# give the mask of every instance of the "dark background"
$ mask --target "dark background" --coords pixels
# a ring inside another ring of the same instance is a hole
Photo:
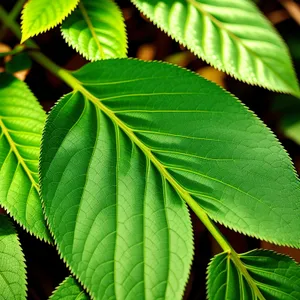
[[[129,1],[117,1],[123,11],[126,22],[129,44],[129,57],[137,57],[147,60],[165,60],[177,63],[201,74],[208,78],[217,82],[235,95],[262,119],[276,134],[293,159],[297,170],[300,170],[300,149],[298,144],[286,137],[281,127],[281,120],[284,115],[283,109],[279,110],[274,109],[279,98],[278,94],[239,82],[221,72],[215,70],[199,59],[195,57],[154,26],[133,7]],[[34,300],[47,299],[53,290],[70,272],[59,258],[55,249],[44,243],[37,240],[18,228],[27,263],[28,287],[28,298]],[[205,283],[206,267],[211,257],[221,250],[197,218],[192,214],[195,236],[195,255],[190,278],[187,285],[185,299],[206,299]],[[278,1],[268,0],[270,1],[256,1],[261,9],[272,22],[290,47],[296,70],[300,71],[300,37],[299,26]],[[28,85],[44,107],[48,111],[59,98],[69,91],[68,87],[62,82],[40,66],[33,62],[26,79]],[[43,53],[59,65],[71,70],[77,69],[87,62],[65,43],[60,34],[59,26],[52,30],[35,38]],[[277,247],[230,231],[220,226],[221,229],[233,246],[238,252],[245,252],[253,248],[262,247],[286,253],[300,261],[300,252],[296,250],[282,247]],[[13,48],[19,41],[8,31],[4,31],[1,42]],[[8,0],[0,0],[2,5],[9,11],[16,1]],[[286,104],[293,103],[293,96],[280,96],[281,103]],[[292,110],[300,115],[299,105],[295,107],[291,104]]]

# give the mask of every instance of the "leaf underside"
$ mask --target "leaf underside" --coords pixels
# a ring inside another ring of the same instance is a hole
[[[253,2],[248,0],[177,0],[131,0],[143,14],[144,14],[160,28],[182,44],[186,46],[194,53],[215,67],[242,81],[255,85],[261,86],[271,90],[289,93],[299,97],[300,93],[298,84],[287,47],[279,35],[265,17],[259,11]]]
[[[50,300],[86,300],[90,299],[79,284],[73,277],[69,276],[61,283],[53,293],[49,299]]]
[[[7,299],[26,300],[26,278],[25,261],[19,241],[15,230],[12,225],[7,216],[0,215],[0,287],[1,299]]]
[[[45,0],[31,0],[26,3],[22,12],[22,39],[21,43],[22,43],[29,38],[46,31],[56,26],[62,22],[75,8],[80,0],[57,0],[53,1]]]
[[[81,54],[86,58],[93,61],[102,59],[126,57],[127,49],[127,39],[125,25],[121,11],[115,2],[111,0],[101,0],[97,1],[91,0],[82,0],[77,8],[63,23],[61,27],[62,34],[66,41]]]
[[[192,197],[211,218],[239,231],[281,244],[299,246],[299,184],[289,157],[271,132],[251,113],[229,94],[214,84],[192,73],[174,66],[155,62],[149,63],[136,60],[120,59],[102,61],[89,64],[73,74],[84,87],[81,91],[72,93],[61,99],[49,116],[44,133],[41,160],[41,183],[46,216],[60,253],[80,280],[97,299],[106,299],[110,297],[134,299],[138,295],[155,298],[181,299],[192,256],[192,236],[188,212],[182,200],[188,201]]]
[[[300,299],[300,268],[298,264],[290,258],[271,251],[261,250],[254,250],[249,252],[239,255],[244,266],[247,270],[251,280],[258,288],[262,296],[261,298],[251,287],[246,279],[242,274],[240,269],[232,262],[228,253],[222,253],[215,256],[212,260],[208,268],[208,280],[207,287],[209,300],[236,300],[245,299],[254,300],[258,299],[275,300],[293,300]]]
[[[18,223],[32,234],[41,239],[50,240],[50,236],[46,227],[39,195],[38,178],[38,167],[39,151],[42,133],[46,115],[34,96],[25,84],[10,75],[2,73],[0,76],[0,203]]]

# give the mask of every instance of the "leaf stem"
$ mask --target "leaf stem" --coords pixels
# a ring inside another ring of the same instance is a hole
[[[94,96],[88,91],[82,85],[70,72],[60,67],[50,60],[50,59],[40,52],[30,51],[29,53],[33,59],[52,73],[61,79],[73,89],[80,92],[89,99],[114,121],[120,128],[124,130],[142,151],[150,158],[152,162],[162,173],[170,183],[178,192],[182,198],[189,206],[206,227],[221,247],[228,255],[239,269],[259,299],[264,300],[264,298],[254,281],[249,274],[246,268],[243,264],[238,255],[214,223],[199,205],[173,178],[164,167],[152,153],[121,120],[117,118],[113,112],[104,105]],[[18,25],[15,21],[10,19],[5,10],[0,5],[0,17],[18,38],[21,38],[21,33]],[[28,40],[24,43],[31,47],[38,47],[32,40]]]
[[[19,14],[22,9],[23,6],[26,1],[27,0],[18,0],[17,2],[12,9],[9,14],[9,18],[12,18],[10,19],[15,20]],[[6,22],[0,27],[0,40],[2,40],[7,28],[9,27],[7,25]],[[1,7],[2,9],[2,6]]]
[[[0,53],[0,57],[10,56],[18,54],[24,51],[25,49],[25,47],[21,45],[16,46],[13,50],[6,52],[2,52]]]
[[[29,51],[30,56],[37,62],[56,76],[63,80],[66,83],[75,90],[79,90],[80,83],[65,69],[60,67],[53,62],[46,56],[40,52],[34,51]],[[0,5],[0,18],[6,25],[14,34],[18,39],[21,39],[21,32],[19,27],[15,20],[11,19],[7,12]],[[32,40],[28,39],[24,44],[29,47],[35,50],[39,48],[37,44]]]

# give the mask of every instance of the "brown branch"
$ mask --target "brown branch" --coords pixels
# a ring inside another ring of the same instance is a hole
[[[284,9],[280,9],[282,10],[277,10],[272,12],[268,14],[267,13],[267,17],[271,22],[272,24],[276,25],[290,18],[290,16],[288,12]]]
[[[279,1],[281,4],[287,11],[294,20],[300,25],[300,6],[292,0],[279,0]]]

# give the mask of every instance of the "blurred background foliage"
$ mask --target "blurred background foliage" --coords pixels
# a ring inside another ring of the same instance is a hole
[[[224,87],[235,95],[263,120],[275,133],[292,158],[298,173],[300,172],[300,100],[288,95],[279,94],[242,83],[211,67],[196,57],[154,26],[126,0],[116,1],[122,9],[126,23],[129,42],[128,57],[135,57],[145,60],[163,60],[192,70]],[[30,59],[29,55],[19,46],[15,47],[20,42],[0,24],[0,72],[6,71],[15,74],[20,80],[25,80],[39,100],[47,112],[60,97],[69,91],[68,87],[62,82]],[[26,257],[28,269],[28,299],[36,300],[47,299],[55,287],[68,275],[69,271],[57,255],[56,250],[42,242],[38,241],[23,231],[19,230],[20,237]],[[298,77],[300,77],[300,2],[291,0],[257,0],[256,2],[268,19],[272,22],[288,45]],[[214,241],[197,218],[192,215],[195,235],[195,255],[190,278],[186,288],[185,299],[193,300],[206,298],[205,284],[206,268],[210,258],[221,250]],[[71,70],[75,70],[88,62],[66,44],[61,36],[59,27],[56,28],[35,38],[42,52],[48,56],[59,65]],[[221,231],[225,234],[237,252],[245,252],[254,248],[261,247],[278,251],[290,255],[300,263],[300,250],[277,246],[238,234],[220,226]],[[15,0],[1,0],[1,5],[10,12],[16,2]],[[12,55],[3,54],[8,52]]]

